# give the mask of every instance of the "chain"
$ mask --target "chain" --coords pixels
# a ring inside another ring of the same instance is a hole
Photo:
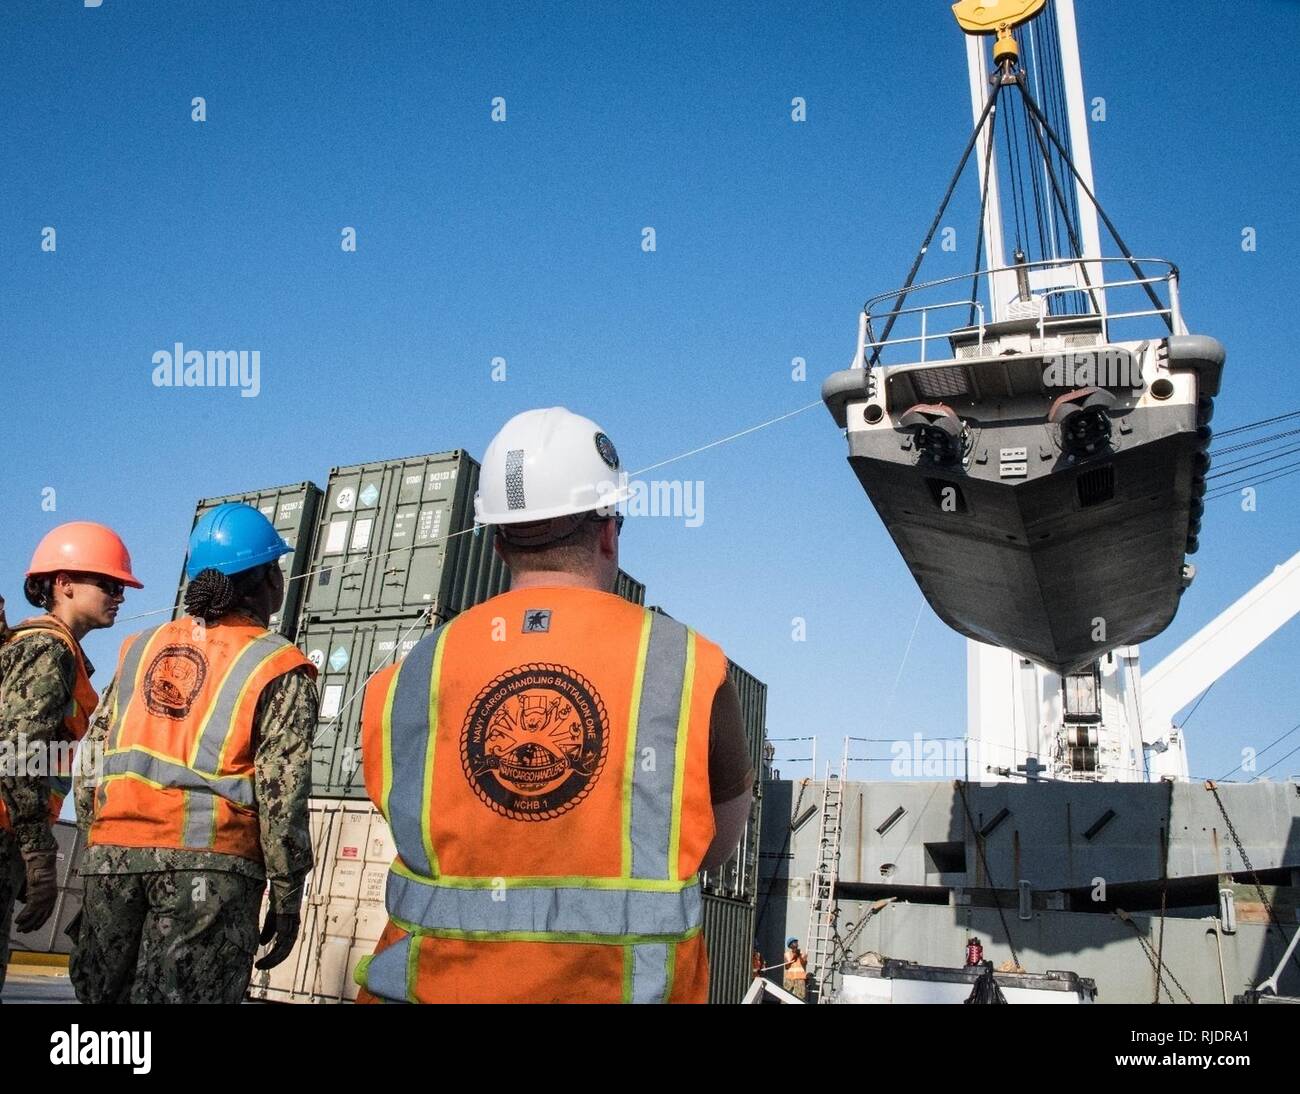
[[[1211,792],[1222,815],[1229,834],[1245,866],[1250,873],[1260,900],[1267,912],[1270,923],[1275,927],[1281,938],[1284,948],[1288,943],[1287,936],[1278,919],[1257,874],[1220,797],[1216,784],[1212,781],[1207,781],[1205,785]],[[1300,954],[1293,954],[1292,959],[1300,969]]]
[[[1157,1002],[1159,987],[1163,987],[1172,1004],[1173,996],[1164,980],[1165,975],[1176,985],[1186,1001],[1190,1004],[1194,1002],[1168,966],[1163,968],[1163,972],[1157,965],[1153,949],[1132,918],[1119,917],[1133,928],[1143,952],[1157,978]]]
[[[1017,968],[1022,968],[1011,932],[1002,907],[1001,897],[991,873],[985,853],[982,840],[976,827],[967,797],[968,782],[957,783],[965,814],[986,879],[1014,962]]]

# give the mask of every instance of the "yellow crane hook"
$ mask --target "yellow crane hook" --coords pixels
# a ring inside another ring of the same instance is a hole
[[[953,13],[964,32],[975,35],[996,35],[994,46],[994,60],[997,65],[1018,60],[1019,51],[1011,31],[1014,27],[1034,17],[1045,7],[1047,0],[959,0],[951,6]]]

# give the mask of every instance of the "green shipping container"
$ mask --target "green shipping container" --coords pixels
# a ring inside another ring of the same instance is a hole
[[[269,621],[270,629],[275,630],[291,640],[295,637],[306,578],[312,554],[312,538],[315,530],[322,492],[312,481],[295,484],[200,500],[196,507],[192,528],[204,513],[221,504],[235,502],[247,504],[259,510],[271,521],[279,533],[296,550],[280,559],[280,565],[286,579],[285,599],[281,609]],[[184,594],[189,582],[183,566],[173,618],[180,618],[184,613]]]
[[[312,772],[312,796],[361,799],[366,798],[359,747],[361,710],[365,680],[385,666],[401,659],[432,629],[426,614],[378,621],[338,621],[307,624],[299,633],[298,646],[318,669],[319,716],[313,743]]]
[[[709,1003],[730,1005],[740,1003],[752,980],[752,959],[754,944],[755,907],[753,903],[726,899],[706,894],[703,899],[703,931],[710,970]]]
[[[448,452],[333,468],[319,519],[304,610],[304,623],[328,619],[382,618],[425,610],[445,618],[456,613],[456,579],[470,568],[464,556],[474,552],[473,505],[479,465],[462,449]]]

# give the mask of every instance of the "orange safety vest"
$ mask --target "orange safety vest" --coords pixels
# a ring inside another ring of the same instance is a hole
[[[202,627],[194,619],[182,618],[126,639],[121,649],[115,694],[87,844],[214,851],[262,862],[258,816],[254,788],[255,717],[260,696],[275,679],[297,669],[317,675],[308,659],[285,639],[244,618],[232,616]]]
[[[56,635],[72,652],[76,666],[76,674],[71,694],[64,712],[63,723],[68,742],[79,742],[87,731],[90,717],[98,703],[98,695],[91,684],[84,654],[79,643],[68,629],[55,617],[47,615],[26,620],[15,627],[8,641],[18,641],[31,634],[44,632]],[[51,755],[48,761],[58,765],[42,778],[49,789],[48,814],[51,825],[57,821],[64,801],[71,788],[73,758],[70,752]],[[5,801],[0,797],[0,830],[12,830],[12,824]]]
[[[805,979],[807,975],[806,970],[806,956],[801,950],[797,958],[792,951],[787,948],[785,960],[785,977],[792,980]]]
[[[387,881],[388,923],[375,952],[356,969],[362,998],[418,1002],[706,1002],[709,984],[697,871],[715,833],[708,778],[709,723],[715,693],[726,677],[726,659],[717,646],[670,618],[593,590],[557,587],[511,591],[467,611],[422,640],[401,663],[377,673],[364,694],[362,752],[367,791],[389,822],[398,852]]]

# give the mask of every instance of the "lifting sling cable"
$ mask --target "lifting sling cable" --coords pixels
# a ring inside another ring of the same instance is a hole
[[[971,300],[967,326],[974,326],[979,288],[979,274],[983,256],[986,211],[991,179],[992,154],[996,144],[996,132],[998,112],[995,107],[989,114],[989,131],[985,151],[981,197],[977,236],[977,245],[972,279]]]
[[[1017,141],[1023,143],[1024,175],[1029,181],[1029,190],[1032,194],[1034,211],[1034,222],[1037,232],[1037,250],[1035,256],[1037,260],[1048,260],[1050,252],[1050,232],[1045,214],[1043,188],[1046,180],[1040,180],[1036,165],[1037,157],[1029,130],[1028,113],[1021,102],[1017,111],[1013,105],[1012,113],[1019,116],[1022,129],[1017,131]],[[1023,52],[1023,36],[1017,32],[1017,40]],[[1023,177],[1019,185],[1024,186]],[[1028,195],[1024,200],[1028,206]],[[1018,143],[1017,148],[1018,157],[1020,153]]]
[[[1008,180],[1012,198],[1013,218],[1015,226],[1015,241],[1017,250],[1023,250],[1023,237],[1028,231],[1023,203],[1022,188],[1023,184],[1018,153],[1019,149],[1018,145],[1013,143],[1012,136],[1014,129],[1014,110],[1011,110],[1003,128],[1008,166]]]
[[[1097,314],[1101,315],[1101,307],[1087,272],[1087,267],[1083,260],[1083,250],[1069,216],[1068,208],[1055,172],[1052,167],[1050,151],[1038,125],[1031,119],[1027,119],[1031,130],[1039,145],[1045,170],[1048,176],[1053,197],[1066,222],[1065,225],[1069,241],[1075,257],[1080,260],[1079,268],[1094,310]],[[1029,102],[1029,93],[1022,80],[1016,83]],[[1042,124],[1045,128],[1048,123],[1043,118]]]
[[[1041,58],[1036,47],[1034,58],[1044,111],[1053,126],[1058,132],[1068,128],[1068,116],[1066,111],[1059,46],[1059,30],[1055,22],[1053,7],[1049,4],[1044,10],[1042,17],[1045,25],[1043,35],[1034,37],[1035,46],[1041,41]],[[1073,225],[1078,230],[1079,221],[1076,192],[1072,189],[1065,192],[1067,209],[1062,210],[1066,225]]]
[[[989,97],[966,146],[920,249],[907,276],[905,283],[894,302],[880,338],[871,353],[870,366],[878,364],[881,350],[886,342],[900,311],[908,296],[917,274],[977,141],[1001,93],[1002,83],[998,81]]]
[[[1074,179],[1090,201],[1108,230],[1136,278],[1140,281],[1148,297],[1164,319],[1171,332],[1174,328],[1172,317],[1148,282],[1144,272],[1093,192],[1084,181],[1061,141],[1025,87],[1021,86],[1022,98],[1032,115],[1042,125],[1047,136],[1070,170]]]
[[[1064,85],[1064,68],[1061,57],[1058,26],[1054,7],[1048,7],[1052,23],[1051,45],[1054,59],[1052,71],[1055,84],[1058,107],[1057,114],[1057,132],[1068,128],[1068,114],[1067,97]],[[1067,192],[1071,209],[1073,223],[1079,224],[1079,210],[1077,188],[1072,187]]]
[[[1034,20],[1030,20],[1024,27],[1018,38],[1022,53],[1026,60],[1021,62],[1019,73],[1022,82],[1034,92],[1041,95],[1046,99],[1048,91],[1044,79],[1034,27]],[[1043,242],[1043,257],[1055,260],[1061,258],[1058,240],[1058,225],[1057,210],[1049,204],[1046,218],[1047,236]],[[1047,176],[1051,166],[1048,157],[1042,156],[1043,183],[1044,191],[1048,188]],[[1024,44],[1027,36],[1029,43],[1029,52],[1025,55]],[[1034,151],[1031,145],[1031,158]]]

